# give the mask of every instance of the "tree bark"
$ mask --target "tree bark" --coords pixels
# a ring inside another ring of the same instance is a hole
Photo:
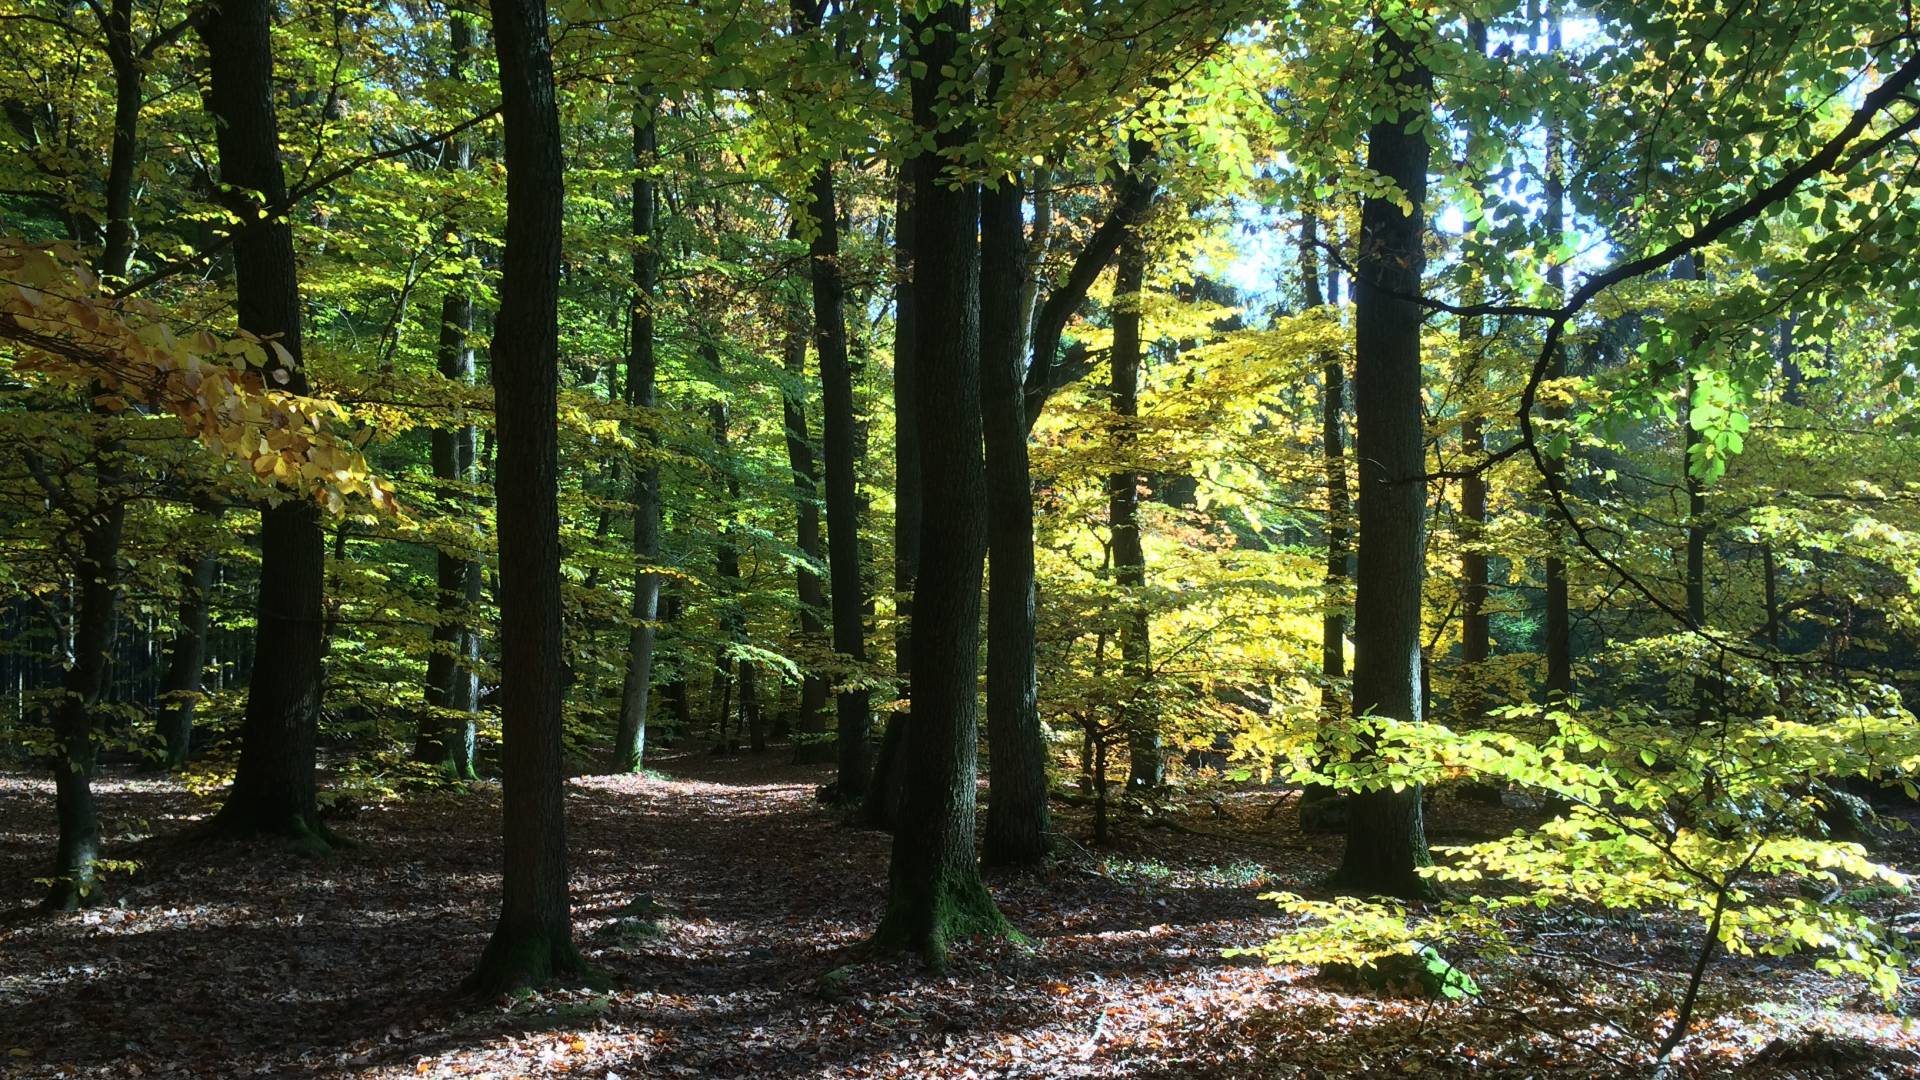
[[[252,667],[238,769],[226,802],[211,824],[216,833],[285,835],[310,848],[326,848],[330,843],[317,815],[315,744],[321,693],[323,639],[324,540],[315,503],[294,497],[261,510],[261,560]],[[260,208],[282,208],[288,196],[280,160],[270,30],[274,6],[267,0],[217,0],[197,25],[209,53],[209,108],[216,120],[222,186],[231,210],[243,220],[233,244],[239,327],[258,336],[276,340],[291,361],[269,358],[268,372],[285,371],[288,392],[308,392],[301,364],[301,314],[291,228],[282,213],[259,216]]]
[[[437,621],[428,663],[425,704],[414,747],[414,760],[437,765],[452,779],[465,780],[475,778],[478,632],[472,621],[482,590],[482,564],[468,552],[449,551],[443,547],[436,550]],[[440,376],[463,385],[474,378],[475,358],[469,339],[474,325],[473,303],[463,284],[450,287],[442,300],[436,358]],[[476,429],[470,424],[451,429],[434,428],[430,439],[433,473],[450,500],[463,499],[457,487],[473,479],[476,451]],[[463,79],[467,52],[472,46],[471,24],[463,15],[450,14],[451,78]],[[466,139],[457,139],[446,149],[444,168],[463,172],[470,167],[471,149]]]
[[[818,493],[819,480],[805,414],[804,397],[808,312],[796,304],[786,343],[784,365],[792,387],[783,397],[785,443],[794,487],[797,525],[797,545],[812,565],[824,561]],[[828,739],[824,710],[830,687],[827,678],[810,671],[802,678],[799,730],[804,737],[795,743],[794,758],[799,763],[818,763],[835,759],[836,749]],[[821,642],[825,637],[826,594],[821,578],[807,562],[797,566],[796,596],[799,603],[800,632],[807,642]],[[862,789],[844,795],[864,795]],[[797,217],[793,237],[798,238]]]
[[[1035,627],[1037,616],[1032,498],[1023,389],[1025,328],[1023,305],[1030,269],[1021,218],[1022,190],[1017,177],[1009,174],[981,195],[980,353],[989,557],[987,672],[987,735],[990,783],[982,858],[990,865],[1035,865],[1046,856],[1050,840],[1045,740],[1038,713]]]
[[[573,942],[565,835],[561,716],[563,635],[557,488],[557,310],[564,190],[560,137],[544,0],[492,0],[494,42],[499,68],[507,177],[507,224],[491,368],[496,391],[499,594],[502,627],[500,692],[503,730],[503,902],[498,924],[465,988],[485,995],[588,971]]]
[[[832,165],[823,162],[811,177],[809,214],[816,228],[810,247],[813,294],[813,337],[822,383],[823,441],[833,640],[836,659],[852,673],[866,664],[856,461],[854,401],[845,322],[845,287],[841,267]],[[869,747],[870,710],[868,690],[861,687],[844,689],[837,696],[838,788],[849,795],[866,791],[870,778]]]
[[[1383,22],[1375,61],[1398,69],[1388,85],[1406,103],[1374,124],[1369,132],[1367,168],[1394,183],[1412,206],[1406,214],[1391,199],[1376,196],[1365,200],[1355,279],[1356,365],[1355,394],[1359,535],[1354,633],[1353,711],[1356,717],[1371,715],[1411,722],[1423,719],[1420,675],[1426,466],[1420,340],[1423,311],[1410,297],[1420,292],[1423,266],[1424,203],[1430,150],[1425,130],[1408,133],[1407,123],[1427,115],[1432,79],[1415,57],[1415,45]],[[1359,793],[1351,802],[1343,861],[1334,880],[1351,891],[1414,897],[1433,891],[1416,869],[1430,863],[1421,812],[1421,791],[1417,785],[1398,792],[1385,788]]]
[[[1572,693],[1572,645],[1568,579],[1564,559],[1557,551],[1545,560],[1544,573],[1545,594],[1546,688],[1549,698],[1564,698]],[[1545,227],[1556,250],[1564,230],[1564,140],[1558,118],[1549,118],[1546,136],[1546,164],[1544,181]],[[1551,303],[1562,303],[1565,293],[1565,261],[1556,253],[1548,265],[1547,286]],[[1548,55],[1558,54],[1560,47],[1559,19],[1552,3],[1546,5]],[[1566,375],[1564,348],[1556,345],[1545,378],[1560,379]],[[1549,486],[1558,486],[1565,464],[1554,458],[1548,465],[1554,475],[1548,478]],[[1555,404],[1544,412],[1550,423],[1564,420],[1565,410]],[[1557,527],[1553,531],[1555,547],[1560,541]]]
[[[1108,476],[1109,516],[1114,582],[1123,593],[1124,616],[1118,633],[1126,698],[1121,709],[1129,750],[1128,788],[1136,790],[1156,789],[1165,782],[1165,766],[1158,712],[1151,687],[1150,620],[1144,597],[1145,561],[1139,522],[1139,471],[1123,468]],[[1115,276],[1110,391],[1116,458],[1125,464],[1137,438],[1139,371],[1142,358],[1141,305],[1145,263],[1145,246],[1137,228],[1127,229],[1119,247]]]
[[[207,659],[207,638],[210,619],[210,602],[217,566],[217,555],[212,550],[201,552],[182,564],[181,581],[182,588],[176,633],[168,643],[165,675],[162,680],[158,714],[155,720],[163,767],[174,770],[185,764],[191,753],[192,732]]]
[[[1454,702],[1459,719],[1477,722],[1483,715],[1487,696],[1482,684],[1484,663],[1491,658],[1489,562],[1485,548],[1488,488],[1485,473],[1475,470],[1461,481],[1461,512],[1464,524],[1462,539],[1461,665],[1455,681]],[[1465,357],[1464,383],[1470,396],[1477,399],[1484,386],[1482,366],[1486,340],[1484,318],[1470,316],[1459,319],[1460,350]],[[1462,423],[1462,450],[1470,467],[1481,463],[1486,452],[1485,428],[1477,410]],[[1482,301],[1484,293],[1484,274],[1479,261],[1484,251],[1470,234],[1465,244],[1471,285],[1466,301],[1470,305]],[[1468,23],[1472,46],[1484,55],[1487,47],[1486,22],[1476,19]]]
[[[635,469],[632,484],[634,581],[631,594],[629,639],[613,758],[614,772],[631,773],[643,768],[661,579],[653,569],[660,551],[660,504],[657,423],[649,416],[645,421],[647,460]],[[657,103],[650,92],[643,90],[635,107],[633,123],[633,156],[637,172],[632,189],[632,271],[634,298],[625,395],[628,406],[649,412],[656,407],[655,299],[660,255],[656,184],[651,171],[657,163]]]
[[[116,499],[97,505],[79,524],[81,548],[75,561],[75,603],[70,664],[62,683],[63,695],[55,711],[54,735],[56,753],[54,767],[58,837],[51,882],[42,906],[50,910],[69,911],[98,900],[97,884],[100,832],[91,783],[97,760],[95,709],[104,691],[113,636],[115,602],[118,590],[118,555],[124,523],[124,504]]]
[[[965,124],[940,127],[935,110],[963,106],[960,89],[939,73],[970,68],[959,41],[970,28],[970,3],[958,0],[908,20],[910,46],[918,75],[910,80],[915,129],[933,134],[934,148],[915,175],[915,243],[942,257],[922,260],[914,268],[919,415],[940,420],[919,426],[923,482],[942,496],[923,507],[913,641],[914,712],[901,748],[905,785],[891,852],[887,909],[875,938],[877,946],[917,951],[934,967],[944,967],[950,942],[979,933],[1003,933],[1009,930],[979,876],[975,860],[977,680],[980,592],[985,556],[985,487],[980,406],[978,188],[936,173],[942,152],[956,152],[972,139]]]
[[[895,226],[895,333],[893,349],[893,399],[896,425],[895,458],[894,586],[897,613],[894,637],[896,678],[909,709],[890,715],[872,771],[861,815],[868,824],[891,830],[898,817],[901,788],[900,750],[911,714],[913,593],[917,579],[923,501],[920,456],[916,339],[918,332],[914,293],[915,197],[917,172],[924,166],[916,156],[902,163],[897,180]]]

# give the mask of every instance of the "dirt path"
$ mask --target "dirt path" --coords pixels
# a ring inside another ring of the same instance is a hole
[[[882,908],[888,837],[844,824],[811,796],[824,771],[763,758],[717,759],[685,754],[655,761],[672,779],[578,778],[568,798],[579,940],[615,985],[462,1006],[448,997],[483,945],[497,902],[497,788],[367,806],[335,822],[358,846],[321,860],[303,859],[271,845],[183,848],[138,838],[175,836],[211,806],[165,781],[110,774],[99,783],[112,854],[141,860],[141,876],[112,887],[115,904],[68,917],[10,917],[0,931],[0,1076],[30,1077],[225,1076],[418,1076],[761,1077],[978,1076],[1301,1077],[1379,1074],[1588,1075],[1605,1059],[1569,1051],[1565,1035],[1534,1035],[1497,1009],[1349,998],[1301,980],[1300,973],[1221,958],[1222,948],[1260,941],[1278,925],[1260,892],[1300,888],[1327,868],[1336,843],[1264,823],[1269,794],[1194,825],[1288,838],[1236,844],[1177,830],[1132,828],[1120,850],[1097,859],[1078,849],[1043,873],[994,879],[995,896],[1032,943],[963,949],[951,974],[931,977],[909,959],[866,960],[857,950]],[[48,784],[0,774],[0,904],[25,904],[51,844]]]

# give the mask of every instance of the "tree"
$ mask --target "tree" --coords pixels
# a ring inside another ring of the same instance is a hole
[[[1139,517],[1139,473],[1124,468],[1108,477],[1109,514],[1114,582],[1128,594],[1119,640],[1128,693],[1124,707],[1129,751],[1128,787],[1137,790],[1158,788],[1165,782],[1165,770],[1158,716],[1151,686],[1151,623],[1144,603],[1145,559]],[[1116,265],[1110,395],[1118,445],[1124,462],[1139,418],[1139,382],[1142,353],[1140,308],[1146,263],[1145,244],[1136,228],[1123,236]]]
[[[566,850],[561,725],[562,643],[557,465],[558,296],[565,185],[545,0],[493,0],[494,49],[499,63],[507,186],[507,230],[502,262],[501,304],[493,335],[491,369],[497,396],[500,575],[501,625],[514,628],[501,641],[501,686],[503,738],[503,897],[499,921],[465,988],[481,994],[588,972],[573,942]]]
[[[830,157],[817,163],[810,177],[806,217],[810,224],[809,256],[813,298],[813,342],[818,360],[822,390],[822,425],[833,642],[836,659],[851,675],[866,663],[864,623],[865,603],[859,530],[860,520],[856,470],[856,426],[852,373],[848,358],[845,300],[833,163]],[[869,744],[870,710],[868,690],[857,683],[843,687],[836,696],[838,763],[837,789],[846,799],[866,791],[870,780]],[[793,0],[793,16],[798,31],[819,33],[825,0]]]
[[[1431,78],[1421,58],[1422,16],[1406,13],[1398,20],[1380,18],[1375,63],[1390,72],[1385,81],[1391,107],[1368,131],[1367,168],[1395,185],[1395,193],[1372,195],[1364,201],[1354,283],[1356,459],[1358,464],[1356,595],[1354,628],[1353,715],[1416,722],[1422,719],[1421,636],[1426,464],[1420,338],[1423,312],[1418,302],[1424,259],[1424,206],[1430,149],[1424,128],[1413,121],[1427,117]],[[1378,786],[1355,794],[1350,808],[1345,849],[1336,878],[1345,889],[1408,896],[1426,895],[1432,888],[1416,871],[1429,863],[1419,787]]]
[[[475,667],[478,651],[478,630],[471,624],[482,593],[482,563],[469,552],[450,551],[443,545],[436,549],[437,604],[440,618],[434,628],[434,650],[428,660],[425,706],[415,746],[414,759],[441,767],[452,779],[474,779],[475,721],[479,689]],[[442,377],[464,385],[474,377],[474,351],[468,340],[474,325],[474,304],[466,288],[453,287],[442,297],[436,364]],[[475,464],[476,428],[470,423],[451,429],[435,428],[430,437],[434,477],[447,483],[453,500],[466,501],[458,487],[471,481]],[[450,13],[450,76],[457,81],[464,78],[467,55],[473,47],[471,25],[464,15]],[[464,137],[448,145],[442,167],[463,172],[471,166],[471,146]]]
[[[256,613],[254,659],[242,732],[242,751],[228,799],[211,823],[216,833],[282,835],[312,849],[330,846],[328,831],[318,818],[315,774],[316,728],[322,692],[324,540],[315,503],[295,498],[270,504],[260,511],[261,574]],[[288,193],[281,164],[271,39],[273,5],[267,0],[216,0],[196,26],[208,50],[208,110],[216,118],[223,202],[239,223],[232,243],[239,329],[274,345],[266,370],[274,381],[297,395],[308,391],[301,365],[301,303],[291,230],[285,216]]]
[[[970,30],[970,4],[956,0],[907,21],[914,126],[933,137],[913,178],[916,250],[942,252],[942,258],[917,260],[914,268],[915,354],[918,414],[940,420],[919,428],[921,476],[927,490],[941,493],[923,507],[913,633],[914,708],[900,747],[903,793],[890,859],[887,909],[875,937],[877,945],[919,952],[933,967],[944,967],[951,941],[1010,930],[980,878],[975,860],[977,677],[980,593],[985,554],[985,485],[980,411],[978,189],[945,166],[971,139],[966,126],[948,119],[964,104],[964,88],[951,74],[968,66],[960,38]]]
[[[634,582],[629,617],[631,621],[613,762],[615,772],[637,772],[643,764],[661,578],[652,567],[660,552],[660,472],[656,457],[659,445],[657,423],[648,417],[646,441],[649,458],[636,468],[632,485]],[[656,407],[655,307],[660,254],[658,199],[653,171],[657,168],[657,101],[644,89],[633,109],[633,152],[636,175],[632,186],[633,296],[625,393],[629,408],[650,411]]]

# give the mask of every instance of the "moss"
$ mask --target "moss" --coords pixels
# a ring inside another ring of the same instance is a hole
[[[610,979],[585,961],[569,937],[542,932],[516,932],[496,931],[486,947],[476,968],[461,985],[461,992],[478,997],[488,997],[560,982],[602,989],[611,985]]]
[[[877,949],[916,952],[931,969],[942,972],[949,965],[951,944],[977,937],[993,937],[1026,942],[998,910],[980,877],[969,867],[963,871],[947,871],[929,886],[892,889],[887,912],[872,941]]]

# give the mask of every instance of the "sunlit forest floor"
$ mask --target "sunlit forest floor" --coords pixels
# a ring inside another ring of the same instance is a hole
[[[1310,893],[1338,855],[1339,837],[1298,832],[1288,792],[1248,786],[1153,815],[1121,814],[1108,849],[1088,849],[1086,811],[1057,805],[1067,845],[1045,873],[993,877],[995,896],[1031,944],[974,944],[938,977],[905,958],[867,958],[860,947],[883,905],[888,840],[814,801],[826,768],[790,766],[781,749],[759,758],[661,752],[655,778],[580,777],[569,789],[578,937],[611,984],[474,1004],[450,998],[489,931],[497,897],[497,786],[337,808],[333,826],[356,846],[317,861],[271,846],[194,847],[171,841],[212,805],[169,780],[113,771],[98,782],[112,855],[143,863],[112,885],[113,903],[73,916],[8,915],[0,934],[0,1074],[24,1077],[255,1076],[912,1077],[1332,1077],[1378,1075],[1575,1076],[1645,1074],[1649,1045],[1689,959],[1686,936],[1654,920],[1553,912],[1515,929],[1531,955],[1496,964],[1463,960],[1485,990],[1473,1004],[1366,996],[1301,970],[1221,958],[1222,949],[1259,942],[1281,924],[1258,894],[1280,888]],[[1875,1002],[1794,962],[1745,961],[1720,966],[1709,985],[1710,1018],[1680,1054],[1679,1076],[1920,1076],[1920,1040]],[[28,904],[52,841],[50,785],[36,776],[0,775],[0,903]],[[1466,841],[1526,823],[1517,811],[1443,799],[1430,813],[1435,844]],[[1897,839],[1902,865],[1915,866],[1915,833]]]

